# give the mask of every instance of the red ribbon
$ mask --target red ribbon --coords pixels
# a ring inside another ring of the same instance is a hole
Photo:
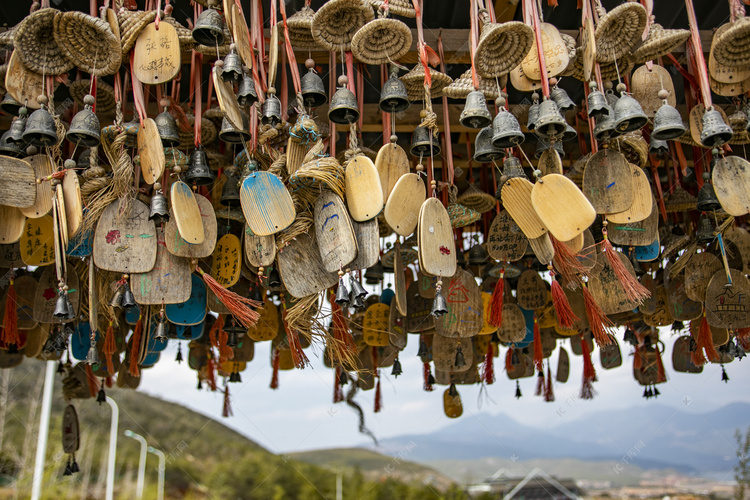
[[[287,55],[289,62],[294,88],[297,94],[301,94],[301,82],[298,68],[292,45],[290,40],[287,22],[287,18],[284,0],[280,0],[279,4],[283,20],[285,46]]]
[[[697,20],[692,0],[685,0],[688,18],[690,26],[691,40],[690,46],[694,55],[700,84],[700,88],[704,106],[708,109],[712,106],[710,87],[705,59],[701,45],[699,29]]]
[[[142,84],[136,77],[134,73],[134,51],[130,51],[130,63],[134,102],[134,106],[139,118],[141,126],[147,117],[144,101],[144,97]]]
[[[412,0],[416,14],[416,22],[418,37],[418,49],[420,61],[424,68],[425,73],[424,82],[427,87],[431,87],[431,75],[428,63],[427,47],[424,38],[424,34],[422,22],[422,13],[420,4],[422,0]]]

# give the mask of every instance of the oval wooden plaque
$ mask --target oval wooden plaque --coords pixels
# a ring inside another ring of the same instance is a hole
[[[487,250],[490,257],[501,262],[513,262],[521,259],[524,255],[528,246],[528,240],[524,234],[506,210],[502,210],[495,217],[490,227],[487,239]]]
[[[383,198],[387,205],[389,197],[399,179],[404,175],[408,174],[410,170],[410,164],[407,156],[404,150],[396,143],[390,143],[382,146],[378,152],[375,162],[375,166],[378,172],[383,192]]]
[[[276,176],[267,172],[260,171],[251,173],[248,177],[243,180],[240,193],[242,210],[248,225],[255,234],[262,236],[268,236],[281,231],[287,227],[294,221],[296,214],[294,204],[288,191],[280,179]]]
[[[2,225],[0,225],[0,243],[7,244],[15,243],[19,241],[23,235],[26,224],[26,217],[22,214],[18,208],[4,205],[0,205],[0,221],[2,221]]]
[[[145,181],[151,185],[160,180],[164,172],[165,164],[165,157],[164,150],[155,121],[150,118],[146,118],[138,129],[137,138],[138,151],[140,162],[141,173]],[[173,29],[168,23],[163,23]]]
[[[176,220],[174,216],[174,209],[170,209],[170,219],[165,226],[165,241],[168,251],[174,255],[179,257],[204,258],[212,254],[215,248],[217,237],[217,221],[214,209],[210,201],[206,198],[200,195],[195,195],[195,200],[198,206],[200,214],[200,221],[203,227],[204,241],[200,244],[192,244],[183,239],[178,228]]]
[[[148,219],[150,212],[150,208],[140,201],[135,199],[130,201],[129,213],[119,214],[119,201],[112,202],[102,213],[97,225],[94,237],[93,250],[94,262],[99,269],[123,273],[144,273],[149,271],[154,267],[157,252],[156,231],[154,223]]]
[[[339,196],[330,191],[324,191],[317,199],[314,208],[314,230],[321,261],[325,270],[331,273],[344,269],[357,257],[357,243],[352,224],[343,201]]]
[[[445,208],[439,200],[431,197],[424,202],[420,211],[419,218],[419,264],[422,271],[433,276],[450,277],[456,273],[456,254],[453,231],[449,216]]]
[[[293,297],[302,298],[312,294],[320,292],[335,285],[339,281],[336,273],[326,271],[321,259],[317,244],[310,235],[304,234],[299,236],[294,240],[279,254],[278,263],[283,282],[287,290]]]
[[[589,159],[584,170],[583,179],[583,192],[595,209],[597,214],[607,214],[623,212],[632,206],[634,195],[631,168],[625,157],[617,151],[605,149],[593,154]]]
[[[44,266],[53,263],[55,258],[55,243],[53,219],[51,215],[46,215],[40,218],[30,218],[26,220],[24,231],[19,241],[20,250],[23,263],[30,266]]]
[[[741,271],[734,269],[729,269],[732,282],[732,286],[727,286],[727,277],[724,270],[717,271],[710,281],[706,292],[705,311],[708,324],[714,327],[733,329],[747,328],[750,324],[750,282]]]
[[[131,289],[137,303],[145,305],[174,304],[182,303],[188,300],[191,292],[190,263],[187,259],[174,256],[167,251],[162,230],[157,230],[157,253],[154,268],[145,273],[132,273],[130,283]]]
[[[745,159],[735,156],[731,156],[718,159],[712,170],[712,181],[717,199],[726,212],[736,217],[744,215],[750,212],[750,163]]]
[[[579,235],[593,223],[596,217],[596,212],[591,204],[572,180],[560,174],[548,174],[533,186],[531,197],[533,208],[542,222],[558,241],[569,241]]]
[[[359,222],[364,222],[378,215],[383,208],[384,199],[379,174],[373,162],[367,156],[359,155],[350,160],[347,164],[345,173],[346,203],[352,218]]]
[[[232,234],[225,234],[217,243],[213,256],[211,270],[211,276],[220,284],[226,288],[228,288],[236,284],[240,278],[242,253],[240,241],[238,237]]]
[[[397,234],[407,237],[413,233],[417,225],[420,210],[426,198],[426,191],[425,184],[417,174],[407,173],[399,178],[389,196],[385,206],[384,215],[385,219],[388,224]]]
[[[252,267],[266,267],[271,265],[275,259],[276,255],[276,243],[273,235],[263,236],[259,236],[254,234],[246,224],[245,228],[244,243],[245,258]]]
[[[545,234],[548,230],[542,221],[536,213],[533,206],[532,199],[533,184],[524,178],[516,177],[508,180],[503,186],[501,190],[501,196],[503,205],[515,222],[529,239],[538,238]]]
[[[133,72],[137,79],[144,84],[155,85],[170,82],[181,70],[181,56],[179,39],[175,28],[170,23],[159,23],[158,30],[155,23],[148,24],[140,33],[134,48]]]

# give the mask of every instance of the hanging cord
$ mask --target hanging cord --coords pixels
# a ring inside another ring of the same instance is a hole
[[[471,0],[470,17],[471,26],[470,29],[470,48],[471,64],[472,82],[475,90],[479,90],[479,79],[476,71],[475,58],[475,54],[478,43],[478,11],[477,0]],[[439,51],[442,63],[442,50],[439,46]],[[444,71],[441,65],[441,70]]]
[[[285,0],[279,0],[279,9],[283,18],[284,38],[285,47],[290,68],[295,92],[301,98],[301,83],[298,66],[290,39],[285,5]],[[301,109],[304,110],[304,103]]]
[[[448,100],[447,96],[444,93],[442,99],[443,117],[444,123],[445,163],[448,173],[448,182],[451,186],[454,182],[454,170],[452,146]],[[445,65],[444,50],[442,42],[442,30],[440,30],[438,38],[438,49],[440,60],[440,67],[442,72],[446,71]]]
[[[700,89],[704,105],[707,110],[713,107],[712,103],[710,87],[706,65],[700,39],[699,28],[692,0],[685,0],[688,18],[690,26],[691,42],[690,46],[694,57],[697,68],[697,72],[699,77]]]
[[[533,27],[535,35],[536,45],[541,77],[542,90],[544,98],[548,98],[550,93],[549,80],[545,61],[540,22],[540,15],[537,4],[535,0],[526,0],[524,6],[528,10],[532,19]]]

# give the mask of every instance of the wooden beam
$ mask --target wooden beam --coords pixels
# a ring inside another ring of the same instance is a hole
[[[495,0],[494,5],[494,9],[496,17],[498,23],[506,22],[514,19],[517,8],[520,2],[519,0]]]

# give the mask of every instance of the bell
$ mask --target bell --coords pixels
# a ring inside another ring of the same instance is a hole
[[[461,368],[465,366],[466,366],[465,357],[464,357],[461,345],[459,344],[457,348],[454,365],[457,368]],[[455,386],[451,385],[454,389],[455,391]]]
[[[85,107],[75,115],[71,121],[69,130],[66,134],[66,139],[75,145],[89,147],[95,147],[99,145],[100,141],[100,123],[98,118],[92,110],[92,106],[96,99],[88,93],[84,98]]]
[[[165,110],[154,119],[163,147],[176,147],[180,145],[179,129],[173,116],[169,112]]]
[[[238,334],[233,330],[227,332],[227,340],[226,345],[229,347],[234,348],[238,346],[239,344]],[[239,373],[235,375],[239,376]]]
[[[487,107],[486,100],[484,93],[475,89],[467,95],[465,107],[461,113],[459,119],[461,125],[473,129],[481,129],[489,126],[492,122],[492,117]]]
[[[540,105],[538,118],[535,129],[536,133],[545,137],[555,137],[559,136],[566,130],[567,124],[558,107],[554,100],[550,99],[545,99]]]
[[[360,113],[355,95],[347,88],[341,87],[336,92],[331,99],[328,115],[329,120],[338,124],[350,124],[355,122],[359,119]]]
[[[431,313],[436,319],[448,313],[447,304],[445,299],[440,290],[437,290],[434,298]]]
[[[520,124],[514,115],[502,107],[495,117],[492,124],[493,135],[492,136],[492,145],[496,148],[501,149],[512,148],[524,142],[525,136],[521,130]]]
[[[122,308],[122,303],[123,299],[124,291],[122,286],[118,285],[114,293],[110,302],[110,306],[114,308]]]
[[[654,118],[654,127],[651,136],[653,139],[666,141],[675,139],[683,135],[687,130],[683,123],[681,116],[678,110],[665,102],[656,112]]]
[[[623,340],[628,343],[632,345],[638,345],[639,342],[633,330],[629,328],[627,328],[624,333],[624,335]]]
[[[644,274],[644,271],[641,265],[640,266],[640,261],[636,258],[635,253],[631,253],[630,256],[630,260],[633,267],[634,271],[637,276],[640,276]]]
[[[486,250],[483,245],[477,243],[472,246],[469,252],[468,262],[470,266],[480,266],[485,264],[488,260],[489,256]]]
[[[248,130],[249,130],[249,120],[247,114],[241,111],[242,123],[242,129],[238,130],[234,128],[226,117],[223,118],[219,134],[219,139],[230,144],[238,144],[250,141],[252,137]]]
[[[264,125],[269,125],[276,127],[281,121],[281,103],[274,93],[269,92],[262,106],[261,123]]]
[[[58,141],[55,122],[50,113],[43,107],[34,111],[28,118],[24,132],[22,136],[24,141],[30,145],[38,147],[54,146]]]
[[[215,174],[210,170],[205,152],[200,146],[193,151],[188,168],[183,177],[184,181],[189,184],[193,184],[199,186],[212,185],[215,179]]]
[[[96,342],[92,342],[88,351],[85,359],[85,363],[91,365],[95,365],[100,363],[99,355],[98,354],[98,350],[96,346]]]
[[[739,339],[739,337],[736,342],[735,351],[735,357],[740,360],[746,356],[746,352]]]
[[[335,301],[337,305],[344,307],[349,303],[349,293],[346,288],[344,281],[343,276],[340,276],[339,280],[339,284],[337,289]]]
[[[600,142],[611,139],[619,135],[615,127],[614,112],[609,107],[609,112],[601,116],[595,120],[594,135],[596,140]]]
[[[121,307],[126,310],[136,306],[137,305],[135,301],[134,296],[132,292],[128,283],[126,282],[123,286],[123,296],[122,300]]]
[[[10,141],[11,130],[7,130],[0,138],[0,156],[8,156],[10,157],[21,158],[25,156],[25,148],[21,146]]]
[[[247,329],[246,329],[238,322],[234,316],[229,316],[223,330],[228,333],[234,333],[236,339],[238,335],[246,333]]]
[[[413,133],[410,151],[412,156],[419,158],[439,155],[441,150],[437,133],[434,136],[431,130],[425,127],[417,126]]]
[[[492,143],[493,133],[493,127],[489,126],[479,131],[476,137],[474,153],[474,160],[480,163],[489,163],[502,158],[506,155],[503,150],[495,147]]]
[[[698,227],[696,231],[696,240],[700,242],[707,243],[712,241],[715,237],[713,224],[711,220],[708,215],[704,214],[699,218]]]
[[[538,145],[534,155],[536,159],[539,159],[544,151],[553,147],[561,156],[564,155],[564,150],[562,144],[562,142],[558,141],[550,142],[543,140],[545,139],[539,138]]]
[[[149,220],[153,221],[158,225],[167,222],[169,219],[169,211],[167,199],[162,192],[159,190],[154,192],[150,204],[150,211]]]
[[[649,153],[655,155],[668,153],[669,149],[667,142],[663,140],[658,140],[654,138],[653,134],[651,135],[649,146]]]
[[[301,79],[301,92],[303,101],[307,108],[316,108],[323,105],[327,102],[327,97],[324,83],[319,75],[311,68]]]
[[[518,177],[525,177],[521,162],[517,157],[511,155],[506,158],[503,163],[503,175],[508,179]]]
[[[608,106],[608,102],[604,94],[598,90],[596,85],[593,81],[590,86],[591,90],[587,98],[587,102],[588,116],[598,119],[605,115],[609,114],[611,110]]]
[[[550,97],[557,105],[561,112],[565,112],[570,111],[575,109],[575,104],[570,98],[567,92],[562,88],[555,86],[550,92]]]
[[[383,85],[380,93],[379,106],[382,111],[390,113],[396,113],[407,110],[410,104],[405,84],[397,77],[399,71],[394,66],[388,79]]]
[[[262,303],[264,302],[264,293],[261,286],[259,284],[257,285],[252,287],[250,291],[250,295],[249,298],[257,302]]]
[[[237,99],[239,104],[243,106],[250,105],[258,101],[258,98],[253,78],[245,73],[238,86]]]
[[[527,129],[531,131],[535,129],[539,114],[539,103],[538,94],[534,93],[533,102],[530,106],[528,111],[527,124]]]
[[[250,158],[252,159],[248,159],[244,169],[243,170],[241,178],[241,182],[243,180],[256,171],[259,170],[259,166],[257,160]]]
[[[242,60],[232,45],[229,52],[225,57],[223,61],[221,76],[222,80],[231,84],[239,83],[243,76]]]
[[[225,40],[224,33],[224,24],[219,12],[212,8],[203,11],[199,16],[192,30],[192,36],[196,43],[212,47],[223,45]]]
[[[269,272],[268,279],[268,287],[272,289],[280,288],[282,285],[278,269],[273,269]]]
[[[573,140],[577,138],[578,134],[577,130],[569,124],[567,124],[566,130],[563,132],[562,137],[562,142],[567,142]]]
[[[712,184],[705,180],[698,194],[696,206],[697,210],[701,212],[711,212],[722,209],[722,207],[717,198]]]
[[[25,147],[27,145],[23,139],[23,132],[24,132],[27,120],[26,112],[24,112],[25,108],[22,108],[17,118],[13,119],[9,132],[8,140],[9,140],[11,144],[15,145],[21,148]]]
[[[364,276],[366,284],[373,285],[377,285],[383,279],[384,275],[384,269],[379,259],[377,263],[366,270]]]
[[[350,307],[351,307],[356,310],[361,310],[365,308],[364,298],[362,297],[354,297],[353,294],[350,294]]]
[[[648,118],[643,111],[641,106],[638,101],[623,91],[614,108],[615,116],[615,129],[620,133],[625,133],[637,130],[646,125]]]
[[[350,277],[351,290],[350,295],[359,298],[363,298],[367,296],[367,292],[364,288],[360,282],[352,277]]]
[[[733,135],[733,131],[731,127],[725,123],[719,111],[712,107],[704,112],[703,119],[703,128],[701,132],[700,139],[702,145],[707,148],[711,148],[721,146],[730,140]]]
[[[240,206],[240,194],[238,180],[234,175],[228,175],[227,180],[224,184],[219,202],[225,206]]]
[[[166,315],[162,312],[160,312],[155,330],[154,339],[161,342],[165,342],[168,341],[168,331],[167,320]]]
[[[18,116],[20,109],[24,106],[19,102],[13,98],[9,92],[6,92],[3,99],[0,103],[0,110],[10,115],[14,116]]]
[[[67,303],[66,296],[63,290],[59,290],[54,311],[52,316],[59,318],[68,319],[69,311]]]
[[[66,306],[68,310],[68,314],[65,319],[71,320],[76,318],[76,313],[69,296],[67,292],[66,291],[65,296]]]

